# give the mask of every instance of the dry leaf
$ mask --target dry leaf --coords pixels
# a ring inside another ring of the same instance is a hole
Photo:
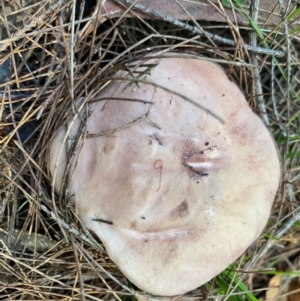
[[[249,23],[248,19],[236,11],[233,13],[232,9],[222,7],[221,1],[198,0],[138,0],[133,2],[155,11],[162,15],[178,20],[199,20],[221,22],[225,23],[229,20],[234,23],[245,24]],[[258,25],[270,26],[271,25],[275,26],[283,20],[279,16],[280,12],[277,0],[261,0],[259,3],[258,22],[257,20]],[[118,0],[106,0],[102,6],[100,11],[99,22],[102,23],[108,19],[122,16],[129,5],[122,4],[122,1]],[[154,18],[153,15],[144,13],[138,10],[132,9],[126,15],[126,17],[133,17],[138,16],[144,18]],[[81,38],[85,37],[89,34],[94,31],[97,26],[93,21],[80,34]],[[251,0],[245,0],[244,6],[246,14],[250,14],[250,9]],[[283,5],[287,5],[285,2]]]
[[[190,1],[184,0],[139,0],[135,3],[141,4],[164,15],[180,20],[192,20],[190,19],[222,22],[226,22],[227,17],[234,23],[235,19],[231,9],[220,6],[220,1],[196,0]],[[279,17],[279,9],[277,0],[261,0],[259,5],[258,24],[264,24],[268,19],[268,24],[272,23],[275,25],[283,20]],[[102,20],[112,17],[118,17],[122,15],[124,11],[124,5],[118,3],[113,0],[107,0],[105,3],[101,12]],[[240,14],[236,12],[236,19],[238,23],[248,24],[248,20]],[[251,2],[250,0],[245,0],[244,7],[245,5],[245,11],[248,15],[250,13],[249,9]],[[144,17],[150,17],[145,14],[135,11],[135,14]],[[135,16],[131,13],[126,16]]]
[[[279,296],[280,292],[281,276],[279,275],[274,275],[270,280],[268,285],[269,289],[266,292],[266,300],[271,301],[277,301]]]
[[[299,301],[300,299],[300,285],[299,278],[296,278],[292,280],[289,286],[288,293],[287,301]]]

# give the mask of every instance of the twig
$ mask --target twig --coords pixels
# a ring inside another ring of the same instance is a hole
[[[203,29],[188,24],[172,17],[163,14],[157,11],[143,5],[139,3],[135,3],[135,0],[114,0],[123,5],[125,4],[130,5],[135,9],[142,12],[150,15],[154,17],[170,23],[174,25],[198,34],[203,35],[213,40],[229,45],[236,46],[235,41],[220,36],[203,30]],[[244,46],[247,50],[262,54],[273,55],[279,57],[284,56],[285,52],[278,50],[273,50],[246,44]]]
[[[94,239],[91,238],[93,237],[88,237],[84,235],[84,234],[73,227],[71,226],[66,222],[62,219],[57,216],[53,211],[48,210],[46,206],[44,205],[37,204],[40,208],[43,211],[54,220],[58,223],[65,229],[76,237],[84,241],[90,245],[92,245],[94,248],[97,245]]]
[[[292,227],[295,222],[300,220],[300,207],[297,208],[286,217],[288,217],[286,221],[284,222],[280,228],[274,235],[275,237],[279,239],[284,236],[287,232]],[[275,240],[271,240],[267,245],[268,250],[276,241]]]
[[[41,109],[39,111],[37,115],[36,120],[39,120],[44,110],[48,105],[49,103],[53,98],[58,91],[65,83],[63,81],[62,83],[58,85],[41,105]]]
[[[266,107],[261,84],[261,80],[259,67],[257,58],[255,53],[251,53],[251,58],[253,66],[255,91],[254,93],[257,98],[259,110],[260,110],[260,114],[266,126],[269,126],[269,119],[267,114]],[[250,9],[251,17],[253,21],[255,24],[257,23],[258,15],[259,0],[253,0],[251,3]],[[257,47],[257,35],[254,29],[250,34],[250,42],[253,47]]]
[[[290,88],[291,86],[291,49],[289,33],[289,29],[286,15],[286,11],[284,6],[282,0],[278,0],[279,5],[281,14],[282,19],[283,17],[283,22],[284,32],[286,37],[285,41],[286,41],[287,64],[286,67],[287,77],[286,81],[287,83],[287,87]],[[287,122],[288,120],[287,127],[287,131],[289,131],[290,124],[289,119],[290,121],[291,111],[291,103],[290,94],[292,93],[286,93],[287,113],[286,111],[287,117]]]

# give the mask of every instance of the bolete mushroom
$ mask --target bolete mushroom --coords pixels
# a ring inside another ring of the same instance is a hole
[[[164,56],[142,83],[129,83],[133,75],[123,71],[117,76],[125,78],[109,84],[82,113],[82,118],[86,116],[86,131],[83,135],[72,166],[70,190],[83,223],[98,235],[104,244],[110,257],[130,280],[140,288],[155,295],[172,296],[190,291],[210,280],[241,255],[258,238],[267,222],[280,180],[280,165],[276,148],[269,132],[260,119],[252,111],[238,87],[228,79],[222,68],[214,63],[188,56],[178,57],[170,54]],[[56,191],[60,189],[63,175],[66,169],[68,147],[62,144],[67,132],[63,127],[53,141],[50,154],[50,172],[55,175]],[[80,122],[78,117],[68,134],[72,139],[77,135]],[[154,60],[146,57],[134,70],[137,74],[146,68],[142,63],[150,64]],[[222,121],[212,116],[208,111],[214,112]]]

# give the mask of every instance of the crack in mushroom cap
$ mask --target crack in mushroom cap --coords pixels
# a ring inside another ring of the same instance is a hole
[[[130,76],[124,72],[120,74],[128,79],[113,82],[97,96],[103,100],[88,104],[87,120],[86,127],[88,134],[98,134],[117,128],[124,127],[109,134],[92,138],[83,139],[72,176],[71,189],[80,217],[87,227],[94,231],[103,242],[110,257],[130,280],[142,289],[156,295],[171,296],[184,293],[200,286],[218,274],[237,258],[258,238],[268,219],[280,179],[280,165],[276,148],[271,136],[259,118],[252,112],[239,88],[230,80],[219,66],[210,62],[187,57],[177,58],[165,56],[146,79],[184,95],[222,118],[223,123],[179,96],[145,83],[129,84]],[[59,192],[67,160],[67,149],[64,145],[62,155],[57,159],[66,130],[62,128],[53,141],[50,154],[50,172],[54,173],[55,165],[59,166],[56,178],[56,188]],[[70,131],[70,136],[76,135],[79,125],[78,119]],[[112,99],[123,96],[123,101]],[[129,99],[145,101],[128,101]]]

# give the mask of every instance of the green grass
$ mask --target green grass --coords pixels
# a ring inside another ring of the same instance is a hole
[[[231,271],[236,269],[237,268],[233,265],[232,264],[229,268],[216,277],[215,284],[219,287],[217,290],[218,294],[227,296],[225,295],[229,294],[233,287],[237,288],[234,290],[235,295],[229,295],[227,299],[229,301],[258,301],[258,299],[251,293],[249,291],[247,287],[242,281],[238,275],[238,273]]]
[[[24,201],[20,206],[19,205],[18,212],[20,212],[24,206],[30,202],[31,201],[27,199],[28,200]]]

